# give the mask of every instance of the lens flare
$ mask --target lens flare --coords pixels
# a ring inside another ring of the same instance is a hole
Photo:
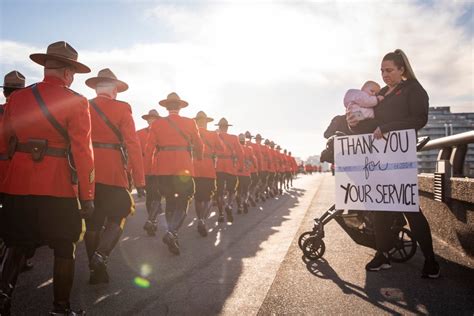
[[[152,270],[152,269],[151,265],[147,264],[143,264],[140,268],[140,275],[143,277],[147,277],[151,274]]]
[[[147,279],[140,277],[135,277],[134,282],[135,285],[141,288],[148,288],[150,287],[150,283]]]

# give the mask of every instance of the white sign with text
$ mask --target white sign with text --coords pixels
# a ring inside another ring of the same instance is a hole
[[[416,146],[416,134],[414,130],[403,130],[386,133],[382,139],[376,140],[372,134],[366,134],[350,136],[340,136],[335,139],[334,146],[336,173],[336,209],[395,211],[410,211],[415,212],[419,210]]]

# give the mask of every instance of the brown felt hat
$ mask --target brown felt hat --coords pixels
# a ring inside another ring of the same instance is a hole
[[[3,86],[0,86],[2,88],[24,88],[25,86],[25,77],[19,72],[15,70],[14,70],[5,75],[4,80]]]
[[[194,117],[194,120],[206,120],[208,123],[214,121],[214,119],[210,117],[208,117],[206,113],[203,111],[199,111],[196,115],[196,117]]]
[[[255,137],[255,139],[263,139],[261,135],[262,134],[257,134]]]
[[[142,115],[142,119],[146,120],[150,118],[160,118],[160,116],[157,110],[153,109],[149,111],[148,114]]]
[[[167,108],[168,107],[172,106],[177,105],[181,108],[188,106],[188,102],[185,101],[180,99],[180,97],[175,92],[171,92],[167,97],[166,99],[159,101],[159,104],[162,106]]]
[[[46,53],[36,53],[30,55],[30,59],[36,63],[41,65],[48,69],[61,68],[65,66],[72,66],[77,73],[88,73],[91,71],[89,67],[77,61],[78,59],[78,54],[76,50],[68,43],[63,41],[59,41],[51,44],[47,47]]]
[[[128,89],[128,85],[124,82],[120,80],[118,80],[114,73],[108,68],[106,68],[99,71],[97,77],[93,77],[88,79],[85,81],[86,85],[93,89],[95,89],[99,83],[105,82],[112,83],[117,87],[117,92],[123,92],[127,90]]]
[[[252,134],[248,131],[245,132],[245,136],[247,139],[251,139],[255,137],[252,135],[250,135]]]
[[[222,118],[221,118],[217,124],[214,125],[217,126],[234,126],[230,124],[229,124],[227,120],[228,119]]]

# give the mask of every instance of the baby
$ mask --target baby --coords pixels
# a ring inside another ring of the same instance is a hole
[[[366,81],[360,90],[356,89],[351,89],[347,91],[344,97],[344,105],[346,108],[346,112],[350,112],[356,115],[359,120],[374,118],[374,111],[372,108],[376,106],[379,102],[383,100],[383,96],[375,96],[381,90],[380,86],[376,82],[372,81]]]

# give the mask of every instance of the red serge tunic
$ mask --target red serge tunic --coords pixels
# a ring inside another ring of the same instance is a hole
[[[263,159],[261,151],[261,147],[259,144],[253,143],[249,141],[249,142],[246,143],[252,147],[252,148],[257,161],[257,170],[251,172],[259,172],[263,171],[262,166],[263,168]]]
[[[8,158],[8,145],[5,140],[6,139],[2,136],[4,135],[0,136],[0,184],[4,179],[9,166],[10,161]],[[3,116],[5,108],[7,104],[3,104],[5,105],[0,105],[0,132],[4,131],[3,130]]]
[[[266,145],[258,144],[259,147],[260,145],[260,151],[262,158],[262,163],[261,170],[265,172],[270,172],[271,170],[271,159],[270,154]]]
[[[207,178],[216,179],[216,170],[214,165],[214,161],[213,156],[216,160],[218,155],[224,155],[224,145],[216,132],[206,130],[205,128],[199,128],[199,132],[204,146],[204,152],[202,160],[194,160],[194,176],[198,178]]]
[[[250,176],[252,172],[253,173],[256,172],[257,160],[254,154],[252,147],[248,145],[244,145],[242,146],[244,155],[243,160],[241,164],[239,164],[239,168],[237,172],[238,177],[239,176]]]
[[[203,149],[203,144],[196,124],[193,119],[182,117],[175,113],[170,113],[167,119],[163,118],[155,121],[151,124],[149,136],[146,147],[145,163],[149,163],[153,160],[152,167],[152,174],[157,175],[171,175],[194,176],[194,172],[193,159],[190,152],[186,150],[159,150],[155,153],[156,159],[153,159],[153,154],[158,147],[177,148],[185,148],[190,146],[187,140],[174,128],[170,124],[167,120],[168,119],[175,123],[179,128],[187,137],[191,143],[194,151],[196,155],[195,159],[202,157]]]
[[[92,100],[104,113],[113,125],[118,128],[122,135],[124,143],[128,151],[130,169],[136,187],[143,187],[145,184],[142,154],[138,138],[136,133],[130,105],[128,103],[116,100],[104,95],[100,95]],[[115,149],[101,148],[94,147],[95,162],[96,170],[96,182],[108,185],[128,188],[129,186],[126,170],[124,167],[120,151]],[[91,107],[92,139],[93,143],[118,144],[120,143],[119,139],[109,126],[104,121],[93,107]]]
[[[91,127],[89,107],[87,99],[66,87],[60,79],[48,76],[36,86],[50,113],[68,133],[77,171],[79,183],[79,199],[84,200],[94,200],[94,159],[91,140]],[[76,196],[75,186],[71,185],[71,174],[67,159],[62,157],[44,156],[42,161],[33,161],[30,153],[16,152],[12,158],[2,186],[2,192],[14,195],[31,195],[61,197],[71,198]],[[67,148],[66,142],[60,133],[56,130],[43,113],[33,94],[31,86],[11,93],[3,118],[2,134],[6,143],[13,134],[17,136],[19,143],[27,143],[29,139],[44,139],[48,141],[48,147],[59,148]]]
[[[237,175],[237,171],[239,162],[243,160],[243,150],[240,144],[237,136],[221,132],[218,134],[224,144],[225,152],[218,156],[217,166],[216,171],[226,173],[233,175]]]
[[[152,167],[151,163],[145,163],[146,161],[145,162],[146,143],[148,138],[149,132],[149,127],[148,127],[137,131],[137,135],[140,143],[141,151],[143,159],[144,167],[144,174],[147,175],[151,175],[151,171]]]

